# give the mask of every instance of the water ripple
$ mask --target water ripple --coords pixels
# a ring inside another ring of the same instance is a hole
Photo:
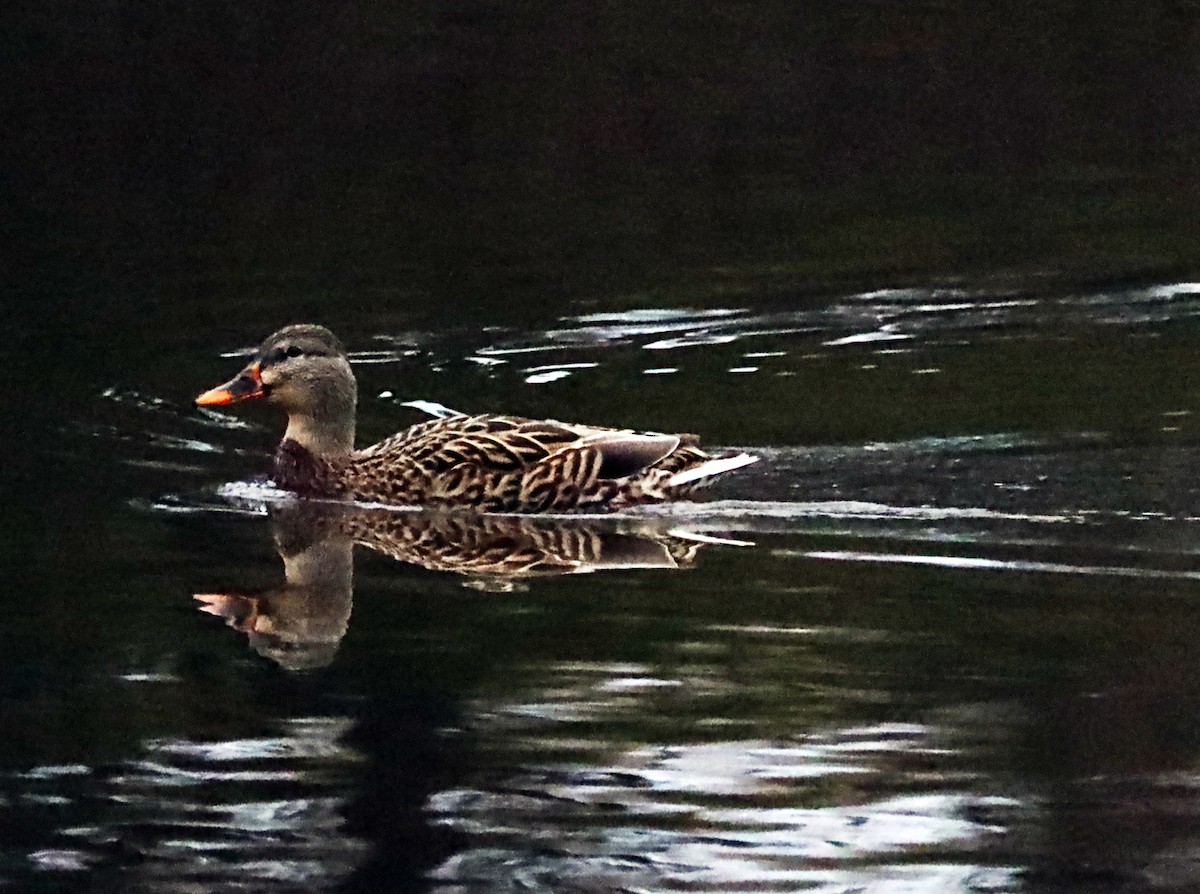
[[[31,869],[41,873],[73,873],[117,865],[123,870],[124,890],[186,891],[191,890],[271,890],[283,882],[286,890],[330,890],[346,878],[366,854],[365,844],[347,830],[343,812],[347,796],[346,775],[359,759],[341,741],[351,723],[345,718],[309,717],[285,722],[277,735],[207,742],[173,738],[145,743],[143,756],[104,771],[74,765],[38,767],[23,774],[30,784],[52,784],[71,793],[60,808],[87,811],[103,806],[109,816],[104,826],[65,824],[58,830],[56,843],[28,853]]]
[[[657,890],[773,890],[781,886],[835,890],[888,885],[900,879],[913,886],[965,891],[985,877],[1005,891],[1017,882],[1012,869],[991,865],[986,852],[1007,833],[1006,817],[1023,808],[1018,798],[976,795],[948,781],[941,789],[911,795],[871,796],[869,780],[899,760],[917,764],[950,753],[936,741],[942,732],[919,724],[887,724],[813,735],[800,742],[740,741],[643,747],[615,753],[607,763],[533,766],[496,788],[446,790],[431,797],[427,808],[434,819],[469,836],[472,843],[433,871],[434,880],[472,890],[512,890],[569,878],[593,888],[623,889],[652,886]],[[815,787],[830,777],[843,777],[864,796],[842,805],[819,805]],[[949,856],[930,864],[896,858],[923,852]],[[610,820],[601,826],[584,820],[601,809]]]
[[[957,333],[971,333],[972,339],[1011,338],[1020,333],[1045,338],[1054,332],[1078,334],[1082,327],[1120,325],[1137,326],[1189,318],[1200,314],[1200,285],[1179,282],[1129,290],[1066,295],[997,292],[993,287],[888,289],[841,296],[802,310],[755,312],[744,307],[666,311],[646,308],[566,318],[571,325],[545,330],[535,335],[498,332],[508,338],[478,347],[470,353],[475,358],[497,358],[505,355],[557,351],[587,351],[633,344],[654,352],[728,345],[750,339],[788,337],[807,341],[815,348],[850,348],[894,341],[927,342]],[[779,351],[753,351],[759,357],[785,356]]]

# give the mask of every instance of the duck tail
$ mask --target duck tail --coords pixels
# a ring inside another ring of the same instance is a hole
[[[707,460],[676,473],[665,482],[665,488],[670,489],[691,484],[715,477],[757,462],[760,457],[744,452],[736,454],[723,456]]]

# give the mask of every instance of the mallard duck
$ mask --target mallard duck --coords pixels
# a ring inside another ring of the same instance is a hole
[[[694,435],[637,433],[632,431],[498,415],[455,414],[414,425],[368,448],[354,449],[357,386],[343,345],[328,329],[310,323],[284,327],[261,343],[250,363],[230,381],[198,396],[197,405],[218,406],[259,399],[282,407],[288,414],[287,429],[275,455],[273,479],[278,486],[306,495],[341,497],[398,505],[469,506],[488,511],[535,512],[613,508],[682,498],[721,475],[759,459],[744,452],[713,457],[700,449]]]

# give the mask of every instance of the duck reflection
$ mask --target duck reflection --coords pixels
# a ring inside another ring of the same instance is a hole
[[[347,630],[352,606],[353,539],[332,507],[295,505],[272,508],[270,514],[274,543],[284,565],[284,584],[257,594],[207,593],[195,594],[201,611],[224,618],[229,627],[247,634],[250,644],[258,653],[291,670],[322,667],[331,662]]]
[[[663,522],[618,520],[601,517],[562,518],[494,516],[455,512],[404,511],[314,503],[294,503],[269,509],[275,545],[284,565],[284,584],[258,594],[196,593],[201,611],[223,618],[230,627],[246,634],[254,650],[290,670],[314,669],[330,664],[347,630],[352,608],[353,549],[356,543],[399,561],[432,570],[463,575],[465,586],[488,591],[508,591],[533,577],[628,569],[680,569],[689,566],[705,543],[747,544],[668,529]]]

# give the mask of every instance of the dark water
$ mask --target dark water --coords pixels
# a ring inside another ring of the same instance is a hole
[[[557,891],[1118,892],[1200,890],[1200,504],[1198,423],[1200,14],[1192,3],[867,3],[712,5],[348,3],[18,5],[4,13],[3,298],[0,494],[0,887],[29,892]],[[324,321],[348,342],[360,384],[361,444],[425,417],[410,401],[700,435],[763,457],[699,503],[591,518],[490,519],[298,504],[262,480],[280,425],[270,414],[198,412],[191,398],[236,371],[241,355],[280,324]]]
[[[5,544],[11,569],[4,632],[0,875],[18,890],[579,890],[1066,891],[1191,890],[1197,882],[1195,825],[1200,684],[1197,456],[1200,448],[1190,376],[1200,285],[1169,283],[1104,291],[1043,291],[983,285],[828,294],[796,311],[757,306],[749,293],[721,308],[566,313],[546,324],[351,330],[366,440],[422,415],[401,404],[414,399],[672,429],[698,427],[709,442],[755,448],[764,461],[727,481],[711,502],[590,519],[462,519],[298,504],[252,478],[263,469],[278,420],[194,410],[187,399],[235,367],[259,330],[197,348],[165,347],[145,381],[95,382],[70,415],[54,416],[46,466],[23,473]],[[496,550],[536,559],[497,569]]]

